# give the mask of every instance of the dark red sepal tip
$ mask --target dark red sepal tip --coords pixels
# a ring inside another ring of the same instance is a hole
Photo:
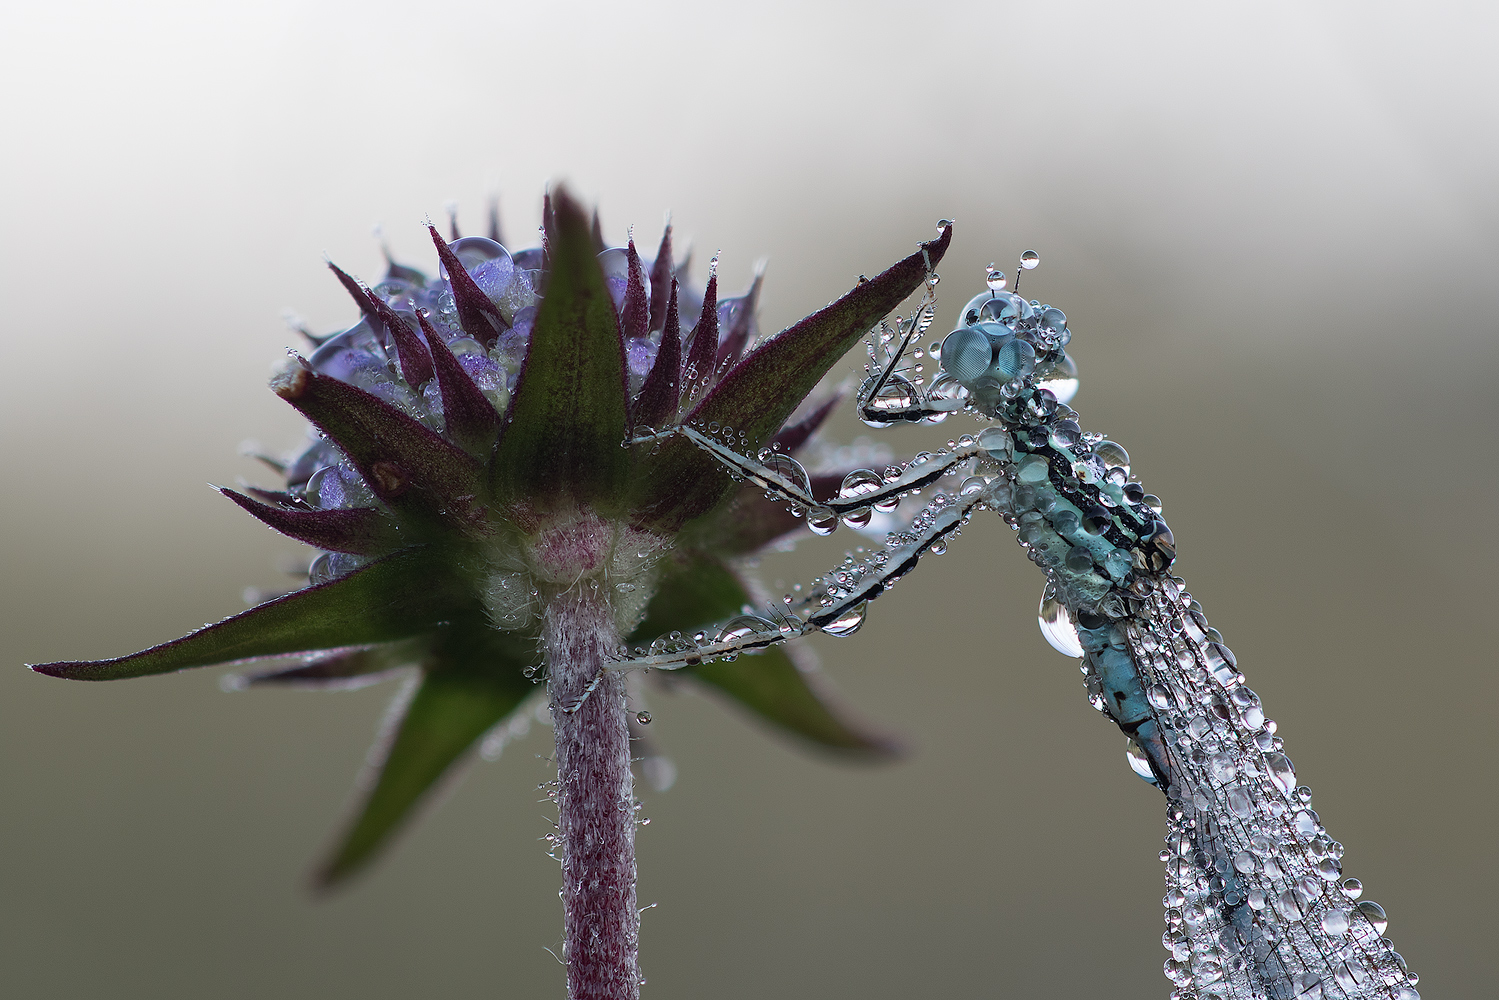
[[[660,245],[651,272],[651,294],[649,330],[654,331],[664,329],[668,299],[671,293],[671,284],[673,277],[672,247],[671,240],[672,226],[668,223],[665,227]]]
[[[507,327],[498,309],[473,279],[457,256],[435,227],[429,225],[428,229],[448,277],[458,314],[459,322],[465,333],[488,348],[493,346],[498,337]]]
[[[656,427],[674,419],[679,402],[681,375],[681,341],[678,311],[678,284],[675,279],[669,279],[668,305],[665,311],[666,320],[658,353],[640,393],[633,421],[635,425]]]
[[[471,454],[486,458],[500,430],[500,416],[448,347],[441,336],[430,324],[424,315],[418,312],[418,321],[428,342],[442,401],[447,436]]]
[[[278,532],[321,549],[358,555],[377,555],[393,548],[395,531],[387,516],[374,508],[324,509],[290,509],[263,503],[231,489],[219,488],[220,492],[253,516]]]
[[[628,339],[644,338],[648,333],[650,313],[645,284],[643,265],[632,238],[627,244],[627,284],[621,319],[624,336]]]

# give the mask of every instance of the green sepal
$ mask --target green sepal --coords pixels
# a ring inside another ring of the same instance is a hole
[[[758,346],[730,369],[693,410],[684,416],[683,423],[698,426],[717,424],[743,437],[749,455],[769,441],[835,363],[876,324],[923,284],[949,246],[952,230],[949,224],[938,239],[921,245],[921,249]],[[718,506],[734,491],[734,484],[714,459],[686,440],[676,436],[663,443],[637,446],[652,449],[652,457],[641,465],[644,471],[636,485],[633,509],[641,526],[670,531]]]
[[[531,340],[491,470],[491,483],[497,495],[514,499],[568,495],[580,500],[600,500],[606,507],[622,486],[628,473],[629,454],[621,447],[628,429],[624,344],[619,323],[601,267],[592,248],[588,217],[564,190],[558,189],[551,197],[554,222],[549,237],[550,272],[546,291],[538,309]]]
[[[699,665],[675,671],[713,688],[756,716],[824,748],[870,756],[892,756],[898,751],[894,741],[869,731],[838,712],[825,692],[819,692],[784,647],[773,647],[735,661]],[[738,614],[751,597],[742,582],[724,563],[705,555],[688,558],[666,570],[641,626],[633,634],[630,641],[648,641],[673,630],[687,633]]]
[[[435,786],[487,731],[513,712],[536,687],[521,671],[534,660],[534,651],[490,627],[480,616],[474,616],[441,631],[417,688],[388,739],[383,757],[371,765],[360,784],[368,790],[332,854],[313,876],[318,887],[331,888],[364,867],[417,811]]]
[[[422,547],[395,553],[332,581],[293,592],[169,642],[126,656],[99,661],[57,662],[30,666],[37,672],[66,679],[100,681],[161,674],[189,668],[299,652],[365,645],[406,638],[430,630],[464,610],[471,599],[438,558]]]

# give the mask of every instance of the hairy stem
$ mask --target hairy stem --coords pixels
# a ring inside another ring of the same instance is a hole
[[[618,673],[604,673],[605,656],[618,647],[619,637],[608,600],[587,584],[548,601],[545,616],[544,645],[559,772],[558,802],[563,850],[563,892],[568,996],[573,1000],[636,1000],[639,995],[638,941],[639,916],[636,904],[635,818],[624,680]]]

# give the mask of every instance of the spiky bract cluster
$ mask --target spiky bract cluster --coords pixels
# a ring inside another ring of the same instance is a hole
[[[416,668],[420,679],[367,785],[369,792],[321,877],[336,881],[366,861],[445,772],[488,731],[514,714],[535,687],[540,607],[577,586],[605,595],[621,637],[688,631],[738,612],[751,596],[737,562],[804,523],[757,491],[740,489],[703,450],[683,440],[627,445],[639,429],[680,423],[705,428],[749,452],[771,446],[788,453],[802,447],[831,407],[788,422],[835,360],[921,283],[947,246],[950,231],[828,306],[751,349],[758,280],[745,297],[718,301],[715,275],[700,294],[685,287],[685,271],[673,265],[669,227],[654,262],[642,261],[633,244],[609,250],[580,207],[560,189],[545,203],[543,247],[509,254],[497,238],[433,238],[440,267],[436,278],[396,263],[371,287],[333,267],[362,314],[353,328],[315,341],[310,357],[295,356],[271,387],[313,423],[312,441],[284,465],[285,489],[223,492],[268,525],[317,548],[308,586],[169,643],[113,660],[45,664],[39,672],[83,680],[119,679],[238,661],[295,658],[247,679],[249,684],[347,684],[400,668]],[[793,659],[777,648],[751,661],[703,664],[689,673],[766,719],[828,748],[877,755],[889,746],[836,715]]]

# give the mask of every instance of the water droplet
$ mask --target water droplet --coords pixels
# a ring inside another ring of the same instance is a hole
[[[1007,284],[1007,279],[1005,273],[997,268],[991,263],[986,273],[986,285],[991,291],[996,292],[1004,289]]]
[[[751,615],[741,615],[729,621],[719,632],[715,641],[720,642],[736,642],[740,640],[779,635],[779,627],[771,621]]]
[[[1009,462],[1013,456],[1013,440],[1010,434],[1001,427],[991,426],[983,430],[978,436],[976,444],[984,456],[999,462]]]
[[[1362,894],[1363,888],[1361,881],[1356,878],[1351,877],[1344,880],[1341,885],[1341,891],[1348,899],[1356,899]]]
[[[833,636],[844,637],[852,634],[860,628],[864,622],[867,611],[867,602],[861,602],[851,607],[846,609],[835,619],[821,626],[822,631]]]
[[[1226,783],[1233,780],[1237,775],[1237,765],[1231,753],[1223,752],[1212,757],[1209,761],[1209,775],[1216,781],[1220,783]]]
[[[1270,776],[1283,791],[1290,792],[1295,786],[1295,777],[1294,766],[1288,757],[1280,753],[1270,753],[1265,756],[1265,763]]]
[[[938,539],[929,546],[928,551],[934,555],[943,555],[947,550],[947,544],[945,539]]]
[[[636,717],[638,723],[642,725],[650,725],[652,718],[650,711],[640,711]]]
[[[1324,932],[1332,937],[1339,937],[1347,933],[1350,925],[1349,920],[1349,912],[1341,909],[1332,909],[1325,912],[1321,919],[1321,925]]]
[[[1050,468],[1046,459],[1040,455],[1033,454],[1021,461],[1017,470],[1017,480],[1023,484],[1038,484],[1048,480]]]
[[[1295,977],[1294,996],[1295,1000],[1321,1000],[1323,993],[1321,979],[1316,973],[1306,972]]]
[[[1152,684],[1147,693],[1147,698],[1151,705],[1159,711],[1165,711],[1171,708],[1174,703],[1169,689],[1161,684]]]
[[[832,534],[836,529],[839,523],[839,517],[828,507],[814,507],[807,511],[807,521],[809,529],[819,536],[826,536]]]
[[[1039,265],[1039,254],[1032,250],[1027,250],[1022,253],[1020,260],[1020,266],[1027,270],[1033,269]]]
[[[1386,913],[1378,903],[1366,900],[1358,903],[1355,908],[1368,919],[1377,935],[1383,935],[1388,925],[1388,919]]]
[[[1060,652],[1069,657],[1082,657],[1084,653],[1075,625],[1068,610],[1056,597],[1052,588],[1048,586],[1042,597],[1038,614],[1040,630],[1048,642]]]
[[[1127,451],[1120,445],[1112,441],[1104,440],[1095,445],[1094,454],[1099,458],[1110,468],[1121,468],[1127,475],[1130,470],[1130,458]]]
[[[787,454],[777,452],[770,455],[763,463],[766,468],[779,476],[804,494],[810,494],[810,478],[805,468],[798,461]]]
[[[1034,309],[1025,299],[1011,292],[996,292],[980,304],[977,310],[977,317],[980,323],[997,321],[1003,329],[991,331],[997,334],[1010,333],[1017,323],[1032,316]]]
[[[1157,786],[1158,782],[1151,767],[1150,761],[1143,750],[1134,739],[1128,737],[1126,748],[1126,759],[1131,769],[1144,780],[1153,786]]]

